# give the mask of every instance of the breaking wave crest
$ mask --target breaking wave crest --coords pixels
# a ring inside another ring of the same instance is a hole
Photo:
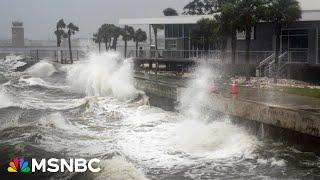
[[[123,60],[118,53],[114,52],[108,52],[100,54],[93,53],[89,54],[88,60],[75,65],[67,70],[67,82],[71,85],[73,89],[79,92],[84,93],[89,96],[103,96],[112,95],[120,99],[131,99],[137,96],[139,92],[134,88],[132,69],[130,59]]]
[[[97,180],[113,180],[117,179],[122,180],[128,179],[133,180],[145,180],[147,179],[140,170],[136,169],[132,163],[127,162],[124,158],[120,157],[114,157],[113,159],[107,160],[103,160],[100,164],[102,170],[100,173],[96,173],[92,179]]]
[[[0,108],[10,107],[11,106],[15,106],[15,103],[13,103],[9,95],[4,92],[4,91],[0,89]]]
[[[57,71],[53,64],[44,60],[34,65],[25,71],[29,74],[36,77],[48,77],[52,75]]]

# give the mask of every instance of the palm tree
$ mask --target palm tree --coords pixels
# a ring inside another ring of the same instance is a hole
[[[246,79],[250,81],[250,66],[249,68],[250,60],[250,51],[251,39],[252,29],[257,23],[261,21],[262,17],[262,11],[266,2],[264,1],[266,0],[239,0],[238,6],[239,10],[239,15],[238,13],[239,20],[240,30],[245,31],[246,36],[246,60],[247,68]]]
[[[239,26],[240,26],[239,22],[238,13],[238,4],[237,0],[229,0],[223,4],[222,3],[220,9],[220,14],[215,16],[218,22],[219,22],[221,34],[224,37],[231,37],[231,56],[232,64],[235,64],[236,59],[237,41],[236,33]],[[224,51],[226,47],[226,43],[224,43],[222,50]],[[226,42],[227,40],[222,41]],[[226,39],[228,38],[223,38]]]
[[[111,29],[111,32],[112,36],[111,34],[113,41],[112,39],[112,44],[111,48],[115,50],[117,49],[117,45],[118,39],[121,34],[121,28],[117,27],[118,26],[113,25]]]
[[[57,38],[57,61],[58,63],[60,59],[61,61],[61,53],[60,48],[62,40],[62,39],[65,34],[64,27],[65,29],[66,25],[63,19],[61,19],[57,22],[56,27],[56,31],[54,32]]]
[[[93,34],[93,41],[98,44],[99,50],[99,54],[101,50],[101,44],[103,41],[102,32],[100,27],[98,31],[98,32]]]
[[[124,56],[126,59],[127,55],[127,42],[133,39],[134,37],[134,28],[130,26],[127,26],[127,25],[122,29],[121,33],[122,39],[125,43]]]
[[[279,74],[279,65],[280,45],[280,41],[281,29],[285,26],[289,25],[289,24],[298,20],[301,18],[301,9],[298,1],[296,0],[272,0],[268,7],[267,8],[266,15],[267,19],[266,20],[273,22],[274,26],[274,31],[276,39],[275,56],[275,67],[274,82],[277,83],[277,81]]]
[[[158,50],[158,37],[157,39],[158,34],[158,30],[163,30],[164,28],[165,27],[161,24],[153,24],[152,27],[154,32],[155,42],[155,49]]]
[[[184,10],[183,14],[188,15],[197,15],[212,14],[216,12],[219,4],[221,0],[193,0],[193,1],[187,4],[183,9]]]
[[[140,28],[134,33],[134,37],[133,39],[135,43],[136,41],[136,57],[138,57],[138,50],[139,42],[145,42],[147,39],[147,34],[144,30],[143,32]]]
[[[178,16],[178,13],[175,9],[171,8],[167,8],[163,10],[164,17],[165,16]]]
[[[67,33],[69,46],[70,60],[72,65],[73,63],[72,49],[71,46],[71,35],[74,35],[75,33],[75,32],[79,31],[79,28],[75,25],[73,23],[69,23],[67,26],[68,31]]]
[[[191,36],[193,42],[199,44],[203,44],[201,45],[205,48],[202,50],[209,50],[209,46],[215,43],[217,43],[218,40],[219,26],[217,21],[212,19],[207,18],[203,18],[197,22],[197,25],[192,29]],[[198,38],[201,37],[201,39]]]
[[[110,25],[111,24],[103,24],[103,26],[102,24],[100,28],[99,28],[101,33],[102,41],[103,42],[105,43],[105,48],[107,52],[109,49],[109,45],[110,47],[109,43],[111,40]]]
[[[60,19],[57,23],[56,27],[56,31],[54,32],[57,38],[57,47],[60,47],[61,45],[61,40],[64,34],[65,33],[63,29],[67,26],[66,25],[63,19]]]

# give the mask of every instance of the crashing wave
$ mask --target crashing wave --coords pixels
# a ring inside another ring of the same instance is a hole
[[[81,63],[75,65],[67,70],[67,82],[72,86],[73,90],[83,93],[89,96],[103,96],[112,95],[117,98],[126,100],[131,99],[136,97],[140,93],[134,88],[132,69],[131,65],[130,60],[123,60],[118,53],[114,52],[106,52],[108,53],[97,54],[93,53],[89,55],[89,59]]]
[[[35,77],[48,77],[52,75],[57,71],[53,64],[50,63],[46,61],[42,61],[38,63],[27,69],[26,72],[31,75]]]

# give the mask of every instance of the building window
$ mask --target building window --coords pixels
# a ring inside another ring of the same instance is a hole
[[[286,29],[282,31],[281,39],[282,43],[281,42],[282,52],[286,52],[287,50],[290,54],[290,59],[293,62],[308,62],[309,58],[309,51],[308,53],[309,45],[309,30],[307,29]]]
[[[282,33],[282,49],[285,51],[303,50],[307,50],[309,45],[308,42],[309,41],[308,34],[308,30],[304,29],[294,29],[290,30],[290,29],[288,30],[283,30]]]
[[[177,49],[177,40],[175,39],[168,39],[166,42],[167,49]]]

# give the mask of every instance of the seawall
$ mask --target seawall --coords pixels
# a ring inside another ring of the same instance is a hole
[[[219,94],[213,94],[211,100],[209,109],[213,111],[218,112],[231,117],[234,123],[245,125],[247,127],[257,134],[260,130],[264,131],[264,135],[279,140],[288,142],[291,144],[297,144],[305,150],[309,150],[315,152],[320,152],[320,112],[309,110],[304,110],[283,106],[276,105],[229,96],[229,97]],[[178,100],[179,93],[184,88],[177,85],[173,85],[169,83],[159,82],[156,80],[151,80],[148,78],[136,78],[136,87],[146,92],[149,96],[151,105],[160,107],[166,110],[174,110],[174,107]]]

